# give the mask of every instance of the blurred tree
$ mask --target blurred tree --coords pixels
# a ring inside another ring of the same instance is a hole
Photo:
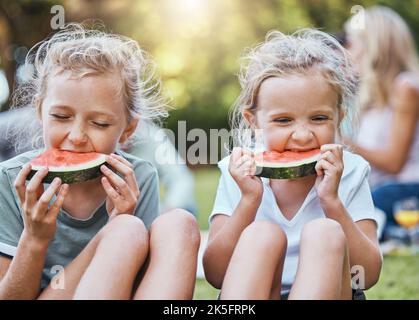
[[[53,4],[57,4],[61,1],[23,0],[1,0],[0,5],[0,67],[4,69],[10,89],[14,88],[15,74],[17,66],[23,62],[25,54],[29,48],[42,39],[51,32],[50,25],[50,17],[51,19],[50,9]],[[6,109],[8,108],[8,104],[6,104]]]

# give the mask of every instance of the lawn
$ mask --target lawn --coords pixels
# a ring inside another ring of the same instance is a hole
[[[372,288],[366,292],[367,299],[419,299],[419,255],[413,256],[402,256],[385,256],[382,272],[379,282]],[[198,169],[194,171],[196,182],[196,198],[198,205],[198,219],[201,230],[208,230],[208,216],[211,211],[219,178],[219,171],[215,168],[207,168],[205,169]],[[202,279],[198,279],[195,288],[194,299],[211,300],[217,298],[218,290],[214,289],[209,283]]]

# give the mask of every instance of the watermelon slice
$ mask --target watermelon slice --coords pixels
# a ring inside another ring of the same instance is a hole
[[[101,176],[100,166],[104,164],[109,167],[105,160],[105,154],[92,152],[86,153],[80,153],[55,149],[49,149],[33,159],[30,162],[32,169],[27,178],[29,181],[35,174],[35,173],[43,168],[48,167],[49,171],[45,178],[41,181],[44,183],[51,183],[55,177],[59,177],[62,181],[62,183],[71,183],[87,181]]]
[[[320,149],[314,149],[309,151],[297,152],[286,151],[281,153],[274,151],[266,151],[255,155],[256,169],[256,176],[265,177],[273,179],[293,179],[316,174],[315,166],[320,156]]]

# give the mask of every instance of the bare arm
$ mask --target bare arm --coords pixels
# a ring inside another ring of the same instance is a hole
[[[203,262],[206,278],[214,287],[221,288],[224,277],[234,249],[244,229],[254,221],[257,210],[261,202],[263,194],[263,187],[261,179],[254,176],[256,166],[251,153],[240,148],[234,148],[230,158],[229,171],[231,175],[239,187],[241,192],[241,198],[230,217],[223,215],[216,215],[211,223],[208,244],[203,258]]]
[[[23,233],[17,249],[16,256],[11,260],[4,257],[0,257],[0,300],[13,299],[36,299],[39,294],[40,283],[46,255],[47,247],[29,239],[27,235]]]
[[[215,287],[220,289],[229,263],[235,247],[243,231],[248,225],[254,221],[261,199],[246,198],[242,197],[231,217],[224,215],[216,215],[211,223],[208,244],[204,254],[203,261],[204,268],[207,281],[211,283]]]
[[[8,259],[1,259],[0,273],[0,299],[34,299],[38,296],[42,272],[49,243],[54,237],[56,229],[56,219],[68,190],[68,184],[61,185],[60,179],[56,178],[54,180],[45,191],[41,180],[47,175],[48,169],[43,169],[37,172],[26,186],[26,178],[31,169],[31,165],[27,163],[19,173],[15,181],[14,185],[20,200],[20,205],[23,212],[24,228],[19,241],[16,254],[12,261]],[[48,205],[55,193],[57,197],[51,206]]]
[[[348,243],[350,266],[363,266],[365,273],[365,283],[366,289],[370,288],[378,281],[382,265],[382,256],[379,247],[375,223],[371,220],[361,220],[357,222],[354,222],[341,202],[340,201],[326,208],[324,208],[325,212],[329,217],[339,222],[346,236]]]
[[[363,220],[355,223],[340,199],[338,194],[338,190],[343,170],[343,149],[341,145],[331,144],[321,146],[321,154],[320,159],[316,165],[316,169],[318,176],[316,183],[316,189],[320,202],[322,208],[327,218],[335,220],[340,224],[347,238],[349,253],[349,259],[351,267],[357,265],[362,266],[365,272],[365,284],[366,288],[372,287],[378,280],[382,263],[382,258],[378,243],[376,227],[373,221],[369,220]],[[365,188],[364,192],[369,192],[369,188]],[[366,175],[362,183],[366,183]]]
[[[393,103],[394,105],[394,113],[392,123],[390,130],[389,140],[385,149],[375,150],[364,148],[350,141],[348,143],[354,150],[357,153],[367,160],[373,166],[381,170],[392,174],[396,174],[400,172],[407,160],[414,136],[419,115],[419,89],[409,80],[403,79],[396,81]]]

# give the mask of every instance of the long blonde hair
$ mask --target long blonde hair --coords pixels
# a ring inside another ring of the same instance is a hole
[[[365,25],[361,28],[353,28],[352,19],[345,24],[345,29],[347,33],[353,35],[364,47],[359,63],[361,67],[359,101],[361,110],[366,110],[373,107],[384,107],[390,105],[390,97],[394,80],[400,72],[419,72],[419,65],[418,58],[413,38],[408,26],[402,18],[394,11],[388,7],[380,6],[374,6],[364,10],[364,19]]]
[[[231,125],[233,133],[233,145],[251,149],[255,142],[255,132],[243,115],[244,110],[255,110],[258,92],[263,81],[270,77],[281,77],[294,74],[308,74],[313,68],[320,71],[325,80],[335,89],[338,95],[338,103],[337,108],[345,112],[345,121],[340,127],[350,126],[356,117],[356,111],[353,107],[357,84],[357,80],[354,74],[351,63],[346,51],[335,38],[316,29],[301,29],[290,35],[286,35],[278,31],[272,31],[268,33],[264,42],[252,48],[245,54],[239,75],[241,91],[233,106],[231,114]],[[342,132],[338,128],[338,135]]]

